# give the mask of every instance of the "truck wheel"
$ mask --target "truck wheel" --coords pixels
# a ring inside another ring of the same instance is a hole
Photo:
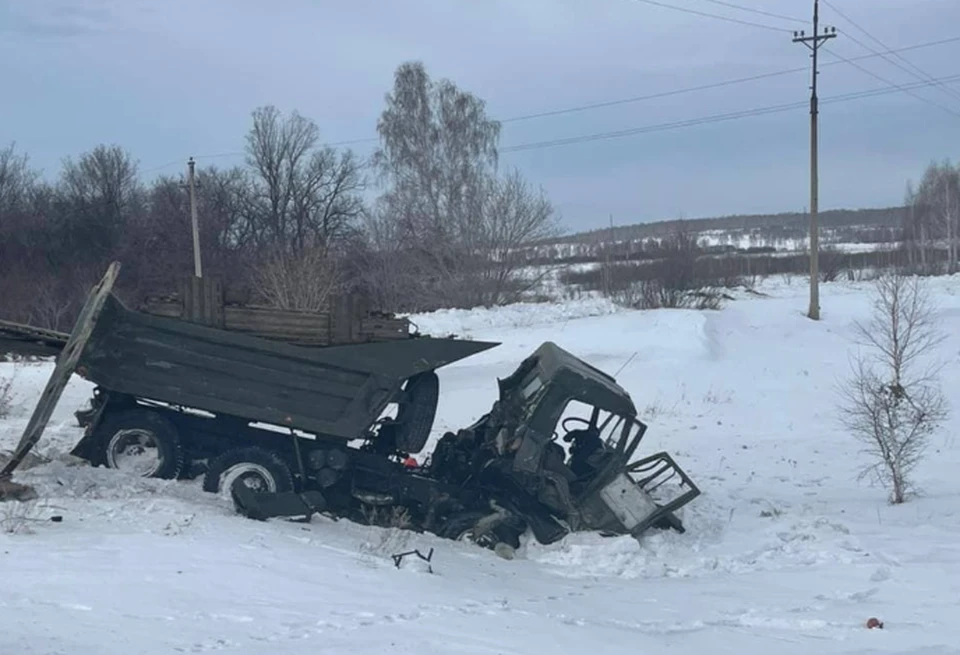
[[[242,484],[257,493],[280,493],[292,491],[294,486],[292,473],[288,465],[277,455],[265,449],[257,447],[243,447],[226,451],[210,461],[203,482],[203,490],[231,498],[235,503],[239,502],[233,489],[235,485]]]
[[[408,381],[403,393],[405,397],[399,406],[396,420],[400,425],[396,440],[398,450],[408,453],[419,453],[427,443],[434,423],[439,397],[439,379],[436,371],[429,371],[412,376]]]
[[[175,426],[167,419],[156,412],[140,408],[136,408],[107,416],[98,429],[97,450],[95,464],[102,464],[106,467],[153,478],[174,479],[180,475],[184,462],[184,452]]]

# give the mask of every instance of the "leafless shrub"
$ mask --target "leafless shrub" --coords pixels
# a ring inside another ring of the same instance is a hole
[[[73,316],[75,300],[54,285],[35,284],[35,291],[30,307],[29,324],[55,330],[70,330],[68,318]]]
[[[303,311],[317,311],[326,307],[329,297],[337,289],[340,279],[335,257],[325,248],[316,246],[296,253],[281,249],[277,249],[260,264],[255,269],[252,280],[254,288],[266,304],[279,309]]]
[[[840,250],[832,246],[821,247],[818,258],[820,278],[821,282],[833,282],[837,280],[845,268],[846,258]]]
[[[19,362],[10,367],[12,373],[7,377],[0,378],[0,419],[7,418],[11,412],[13,400],[13,385],[20,366]]]
[[[44,504],[34,500],[26,501],[8,501],[0,504],[0,531],[7,534],[28,534],[33,533],[30,524],[41,521],[40,515],[45,508]]]
[[[672,235],[667,238],[658,246],[657,259],[639,265],[605,262],[601,264],[599,274],[603,292],[617,304],[634,309],[687,308],[700,310],[719,309],[726,295],[721,291],[724,281],[732,283],[733,279],[707,281],[697,269],[697,262],[701,252],[695,235],[686,229],[681,220]]]
[[[895,272],[882,275],[875,283],[872,318],[867,324],[856,324],[861,344],[870,349],[870,355],[857,354],[851,378],[842,385],[840,415],[842,423],[850,433],[864,444],[866,454],[874,461],[861,472],[860,478],[871,477],[889,490],[891,503],[902,504],[913,490],[911,474],[926,450],[930,437],[947,417],[948,408],[936,380],[937,366],[923,363],[943,337],[936,328],[933,308],[919,278]]]
[[[412,520],[406,507],[398,506],[393,506],[384,508],[368,505],[364,505],[361,511],[363,518],[367,524],[384,528],[408,529],[412,524]]]
[[[725,296],[720,290],[708,287],[688,290],[667,288],[658,278],[633,282],[618,288],[611,292],[610,296],[616,304],[633,309],[656,309],[665,308],[680,309],[713,310],[720,309]]]

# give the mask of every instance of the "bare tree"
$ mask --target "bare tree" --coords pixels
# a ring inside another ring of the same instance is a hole
[[[37,244],[46,243],[47,239],[38,233],[39,221],[34,220],[33,203],[34,191],[38,186],[38,174],[30,169],[27,154],[17,154],[14,143],[0,150],[0,280],[4,281],[9,290],[0,290],[0,305],[4,304],[6,294],[15,292],[10,288],[14,283],[13,278],[17,278],[20,271],[28,270],[36,264],[27,251]]]
[[[284,119],[276,107],[266,106],[253,111],[253,125],[247,136],[247,162],[253,172],[251,204],[248,210],[248,230],[261,246],[299,251],[318,241],[329,243],[345,236],[353,222],[362,214],[364,181],[360,164],[351,151],[337,152],[333,147],[320,145],[319,129],[313,121],[295,112]]]
[[[138,294],[160,292],[176,288],[177,280],[192,270],[192,239],[188,195],[181,179],[163,176],[155,179],[148,192],[148,210],[129,222],[124,234],[122,253],[125,260],[125,283],[135,288]],[[250,246],[252,239],[246,231],[247,176],[242,169],[236,168],[225,170],[210,167],[197,169],[197,199],[201,245],[205,271],[210,275],[236,277],[243,272],[244,264],[252,255]]]
[[[404,285],[424,300],[424,308],[502,303],[513,298],[522,281],[519,277],[522,247],[529,243],[557,232],[552,208],[541,192],[533,192],[516,172],[499,180],[497,170],[500,123],[487,116],[484,101],[447,80],[432,81],[421,62],[407,62],[396,70],[393,88],[378,123],[381,145],[371,160],[385,189],[376,207],[379,233],[391,233],[394,254],[409,260],[399,267],[409,278]],[[396,280],[380,280],[382,286],[393,286]]]
[[[919,278],[905,276],[898,272],[889,272],[878,278],[875,285],[871,320],[866,324],[856,324],[861,344],[870,349],[870,355],[857,354],[851,378],[841,387],[840,417],[844,426],[865,445],[865,452],[874,461],[861,472],[861,477],[871,476],[889,490],[891,503],[903,503],[913,489],[911,473],[922,458],[931,436],[947,417],[948,408],[936,380],[936,365],[923,362],[924,357],[933,360],[933,351],[943,337],[936,328],[933,308]]]
[[[403,214],[402,225],[412,238],[430,237],[443,245],[454,240],[457,229],[464,226],[475,215],[479,198],[489,177],[497,169],[500,123],[487,117],[484,101],[462,90],[449,80],[432,81],[421,62],[407,62],[396,70],[393,91],[386,97],[387,105],[377,124],[382,146],[374,153],[372,162],[391,190],[384,198]]]
[[[520,293],[538,284],[547,273],[546,269],[533,276],[523,277],[520,273],[526,262],[526,248],[532,244],[558,236],[559,230],[552,205],[541,189],[532,189],[517,170],[502,178],[489,181],[480,216],[467,234],[468,239],[472,238],[471,250],[480,255],[475,277],[477,283],[471,285],[476,294],[470,303],[490,306],[517,301]]]
[[[38,178],[38,174],[29,168],[29,157],[25,154],[17,154],[14,142],[0,150],[0,230],[9,216],[16,212],[25,211],[29,202],[30,194]]]
[[[926,170],[917,191],[916,206],[914,210],[914,220],[919,222],[918,228],[923,231],[923,239],[930,238],[939,239],[946,243],[947,273],[954,273],[957,269],[957,243],[960,230],[960,169],[953,166],[947,161],[940,163],[931,163]]]
[[[402,237],[402,226],[388,211],[383,202],[376,202],[364,218],[362,234],[352,241],[345,262],[342,278],[354,291],[358,291],[368,297],[373,306],[383,310],[398,312],[416,311],[430,304],[430,292],[421,281],[428,278],[428,269]]]
[[[63,241],[58,245],[64,254],[69,252],[73,258],[85,260],[92,266],[100,268],[100,262],[114,253],[129,222],[146,207],[146,197],[138,176],[137,165],[129,153],[118,146],[101,145],[75,159],[65,158],[58,186],[56,199],[58,231]]]
[[[459,89],[450,80],[432,81],[421,62],[407,62],[396,70],[393,91],[387,97],[387,105],[377,124],[382,146],[373,154],[372,162],[388,189],[380,198],[381,212],[398,225],[395,233],[424,274],[420,280],[410,280],[411,285],[419,284],[434,296],[438,304],[455,304],[464,287],[462,264],[473,254],[465,243],[472,241],[469,229],[481,212],[482,200],[489,179],[495,173],[500,124],[486,116],[484,102],[475,96]]]
[[[904,201],[905,209],[901,231],[903,244],[907,252],[908,263],[913,271],[927,271],[927,233],[924,222],[922,219],[926,213],[921,207],[921,199],[912,182],[907,182]]]

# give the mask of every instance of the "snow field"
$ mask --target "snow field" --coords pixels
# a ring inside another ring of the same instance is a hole
[[[705,493],[681,511],[687,533],[651,533],[641,541],[579,533],[549,547],[528,542],[511,562],[477,548],[422,535],[315,518],[311,524],[246,521],[195,483],[140,480],[59,460],[23,471],[15,479],[35,485],[41,497],[35,504],[0,504],[0,522],[21,528],[14,533],[0,532],[5,593],[0,594],[0,653],[160,653],[197,652],[260,653],[266,648],[286,653],[618,653],[634,650],[687,653],[960,653],[960,533],[957,443],[960,375],[960,277],[930,279],[947,337],[938,355],[945,365],[941,381],[955,412],[915,475],[924,493],[901,507],[887,506],[885,491],[855,480],[864,463],[857,443],[836,425],[834,391],[854,351],[852,321],[868,317],[868,284],[834,283],[822,286],[823,321],[806,320],[806,286],[769,279],[758,289],[766,295],[741,294],[717,313],[685,310],[625,311],[597,298],[560,304],[526,304],[492,310],[444,311],[412,317],[424,333],[497,341],[503,345],[441,370],[441,398],[434,439],[481,416],[495,399],[496,383],[544,340],[552,340],[619,378],[650,427],[640,454],[668,450]],[[13,414],[0,423],[0,450],[13,448],[50,370],[47,363],[17,369]],[[89,397],[86,382],[71,382],[38,451],[49,458],[69,450],[80,435],[71,413]],[[431,566],[411,557],[396,569],[390,554],[434,548]],[[882,631],[862,627],[871,615],[886,621]],[[12,374],[13,365],[0,363],[0,377]]]

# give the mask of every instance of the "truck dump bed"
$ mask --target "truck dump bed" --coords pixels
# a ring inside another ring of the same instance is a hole
[[[274,424],[345,439],[356,439],[381,413],[408,378],[494,347],[493,343],[422,337],[404,340],[309,348],[130,310],[110,294],[78,362],[77,374],[106,389],[144,398]]]
[[[10,475],[39,440],[73,372],[109,391],[242,419],[283,426],[345,440],[360,438],[376,421],[389,403],[401,395],[405,381],[420,373],[433,370],[499,345],[495,343],[423,337],[313,348],[128,309],[111,293],[121,265],[115,261],[90,293],[69,336],[6,323],[2,335],[21,347],[26,341],[57,353],[57,362],[10,461],[0,471],[0,478]]]

